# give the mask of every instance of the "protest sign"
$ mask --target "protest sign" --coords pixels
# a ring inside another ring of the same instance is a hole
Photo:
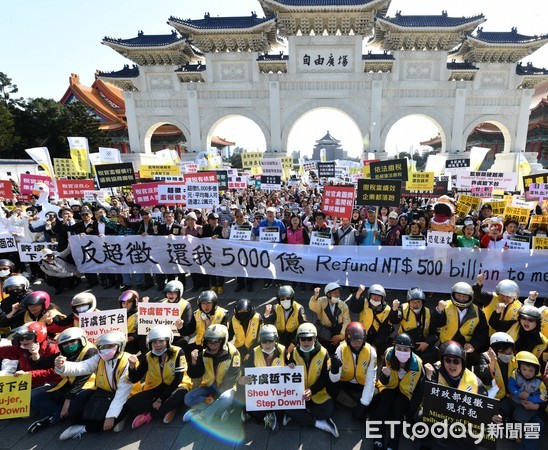
[[[240,225],[233,223],[231,230],[229,240],[243,240],[250,241],[252,234],[252,225]]]
[[[32,376],[30,371],[18,376],[8,375],[0,376],[0,420],[29,417],[30,415],[30,407]]]
[[[71,179],[80,178],[84,178],[88,176],[87,169],[87,166],[85,171],[78,171],[72,159],[68,158],[53,158],[54,173],[57,178],[73,178]]]
[[[490,200],[482,202],[485,204],[489,204],[491,207],[493,216],[501,216],[504,214],[506,207],[506,202],[503,200]]]
[[[325,247],[328,246],[333,245],[333,237],[331,233],[331,232],[312,231],[311,234],[310,241],[310,245],[313,246],[321,246]]]
[[[20,181],[19,186],[21,194],[32,194],[34,184],[37,182],[42,182],[46,184],[50,190],[50,193],[54,191],[55,189],[53,182],[51,178],[47,176],[27,174],[20,174]]]
[[[453,232],[432,231],[428,231],[426,238],[427,245],[430,247],[446,247],[451,245],[453,238]]]
[[[154,181],[164,182],[171,183],[184,183],[185,181],[184,175],[176,176],[175,176],[154,175],[153,178]]]
[[[141,206],[151,206],[155,205],[159,203],[158,198],[158,182],[153,182],[149,183],[132,184],[132,190],[134,197],[134,201]]]
[[[529,191],[531,184],[544,184],[548,183],[548,173],[541,173],[537,174],[524,176],[522,178],[524,191],[526,200],[530,200],[534,199],[529,197]]]
[[[263,158],[261,161],[261,168],[263,176],[272,176],[283,177],[283,169],[282,160],[275,158]]]
[[[322,199],[322,206],[321,210],[327,215],[334,217],[349,218],[352,216],[355,196],[355,187],[335,186],[325,186]]]
[[[493,187],[494,186],[472,186],[471,191],[471,192],[473,196],[482,197],[484,198],[492,195]]]
[[[213,209],[213,207],[219,203],[219,194],[218,185],[216,182],[210,183],[186,183],[186,204],[188,208],[195,209],[205,208],[206,209]]]
[[[13,193],[13,185],[11,181],[6,180],[2,180],[1,182],[0,180],[0,198],[8,199],[12,197]]]
[[[548,229],[548,215],[544,214],[546,215],[535,215],[531,216],[528,229],[532,231],[537,230],[542,230],[546,232]]]
[[[58,242],[21,242],[17,244],[21,262],[34,262],[36,263],[41,261],[42,253],[43,248],[47,248],[55,252],[57,251]]]
[[[17,251],[17,244],[15,238],[9,232],[5,231],[6,232],[0,232],[0,254],[5,253]]]
[[[392,206],[399,206],[401,197],[401,181],[395,180],[370,180],[364,179],[362,180],[358,180],[358,184],[356,196],[356,203],[359,205]]]
[[[170,205],[179,204],[184,204],[187,198],[187,186],[181,183],[173,184],[157,183],[157,203]]]
[[[242,167],[247,168],[260,167],[263,154],[262,152],[242,152],[241,155],[242,163]]]
[[[491,186],[495,189],[501,189],[507,191],[515,191],[517,180],[517,173],[512,172],[508,173],[479,171],[471,171],[469,172],[464,172],[457,174],[457,189],[467,191],[471,191],[473,186]]]
[[[265,242],[276,243],[280,241],[280,228],[278,227],[261,227],[259,231],[259,241],[261,242]]]
[[[137,332],[140,335],[146,335],[153,328],[158,325],[166,325],[171,328],[175,336],[180,336],[175,324],[180,317],[182,312],[179,303],[138,303],[137,314],[138,325]]]
[[[321,178],[326,178],[335,177],[335,172],[336,166],[334,161],[330,161],[332,162],[319,162],[318,165],[318,176]]]
[[[215,171],[217,178],[218,186],[218,190],[222,192],[227,191],[229,187],[228,186],[228,174],[227,170],[217,170]]]
[[[548,237],[542,236],[534,236],[533,239],[533,249],[544,250],[548,250]],[[544,280],[545,284],[548,280],[548,277],[544,277]]]
[[[252,380],[251,384],[245,384],[246,411],[262,411],[296,409],[306,409],[306,403],[303,399],[304,389],[304,370],[302,366],[296,366],[292,369],[287,366],[275,366],[271,367],[253,367],[245,368],[245,376],[249,376]]]
[[[425,236],[407,235],[402,235],[402,248],[407,249],[424,249],[426,246],[426,240]]]
[[[504,221],[512,219],[517,221],[521,225],[527,225],[529,221],[530,211],[528,208],[517,207],[507,206],[505,210],[504,217]]]
[[[248,184],[248,177],[242,176],[230,176],[228,182],[228,188],[231,190],[235,189],[238,190],[242,189],[246,189]]]
[[[83,193],[83,197],[82,201],[85,203],[92,203],[98,200],[102,202],[105,202],[105,192],[100,190],[84,190]]]
[[[80,313],[78,317],[79,319],[79,326],[85,331],[89,341],[93,343],[102,335],[111,331],[121,331],[127,338],[127,310],[123,308],[109,310]]]
[[[369,165],[371,172],[371,179],[390,179],[407,181],[408,179],[407,159],[397,159],[385,161],[373,162]]]
[[[515,235],[507,238],[508,248],[514,250],[529,251],[530,249],[531,238],[528,236],[521,236]]]
[[[408,174],[409,178],[406,182],[406,189],[411,190],[425,191],[432,192],[434,183],[434,172],[412,172]]]
[[[456,174],[460,172],[466,172],[470,171],[470,158],[466,159],[447,159],[445,162],[445,172],[447,173]]]
[[[546,198],[548,198],[548,183],[534,183],[530,185],[529,190],[529,199],[539,199],[537,200],[542,201]]]
[[[103,164],[95,166],[98,184],[102,188],[125,186],[129,186],[136,183],[134,170],[131,161],[130,163],[108,164]]]
[[[140,165],[139,174],[141,179],[152,179],[155,175],[166,176],[181,176],[181,170],[178,165],[170,164],[164,165]]]
[[[94,190],[94,184],[93,180],[57,180],[58,194],[60,198],[83,198],[85,191]]]
[[[478,197],[475,197],[470,195],[460,194],[457,201],[456,210],[456,214],[461,217],[466,216],[471,210],[475,210],[479,209],[479,206],[482,200]]]
[[[260,178],[261,185],[261,189],[264,190],[277,190],[281,189],[281,182],[282,184],[281,176],[277,176],[269,175],[268,176],[262,175]]]

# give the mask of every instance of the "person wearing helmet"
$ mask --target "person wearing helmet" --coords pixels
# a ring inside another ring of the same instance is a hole
[[[232,333],[234,336],[234,344],[238,350],[242,358],[245,358],[250,351],[258,344],[259,330],[263,323],[263,320],[260,314],[254,311],[254,307],[249,299],[238,299],[234,308],[234,314],[231,320],[231,325]]]
[[[82,419],[79,424],[70,426],[60,435],[59,439],[64,440],[81,437],[85,432],[95,432],[112,430],[117,433],[123,429],[127,416],[123,408],[132,391],[133,385],[129,378],[129,354],[125,352],[126,340],[125,334],[119,331],[110,331],[100,336],[95,343],[99,353],[88,359],[76,362],[68,361],[65,356],[59,355],[55,360],[55,369],[57,374],[71,377],[75,377],[95,374],[95,390],[86,405]]]
[[[146,353],[146,345],[142,336],[138,336],[138,314],[137,314],[140,297],[139,293],[134,290],[125,290],[118,298],[118,302],[121,308],[127,309],[127,340],[126,349],[128,353],[135,354],[141,351],[142,354]]]
[[[414,345],[413,351],[425,363],[429,362],[433,363],[438,360],[438,349],[436,348],[437,336],[435,333],[430,333],[431,317],[431,312],[425,305],[425,295],[422,289],[417,287],[413,287],[407,291],[407,302],[400,306],[397,310],[390,313],[390,322],[395,325],[400,324],[399,331],[407,334],[413,339]]]
[[[54,386],[45,386],[31,390],[31,408],[38,410],[44,417],[30,425],[28,432],[32,434],[56,424],[66,418],[80,417],[87,402],[92,393],[95,384],[93,375],[86,375],[78,377],[61,376],[61,380]],[[97,354],[97,348],[88,341],[84,329],[73,327],[62,331],[57,338],[57,344],[62,355],[69,361],[77,362],[89,359]]]
[[[259,331],[259,338],[260,344],[256,346],[247,355],[244,360],[244,368],[261,367],[278,367],[285,366],[285,360],[286,350],[284,346],[279,343],[279,337],[277,329],[274,325],[262,325]],[[274,431],[278,430],[280,421],[282,415],[280,411],[248,411],[244,410],[241,415],[245,422],[249,417],[253,417],[257,423],[263,423],[269,428]],[[245,405],[245,391],[242,387],[253,382],[252,376],[241,376],[238,381],[238,388],[236,394],[238,400]]]
[[[206,238],[223,239],[223,227],[219,223],[219,214],[212,212],[207,217],[207,222],[202,228],[202,233],[201,237]],[[224,290],[224,276],[212,275],[206,275],[209,279],[209,283],[211,290],[219,295],[223,294]]]
[[[393,333],[394,329],[391,319],[397,317],[397,313],[400,303],[398,300],[394,300],[391,307],[386,301],[386,292],[383,286],[379,284],[372,284],[365,295],[365,285],[360,285],[355,295],[351,297],[349,304],[350,311],[359,314],[359,322],[363,325],[366,332],[366,340],[373,345],[376,349],[378,357],[382,356],[391,343],[389,336]]]
[[[441,344],[448,341],[456,341],[462,344],[467,355],[466,361],[469,368],[479,363],[480,354],[487,350],[489,343],[489,331],[486,319],[484,313],[477,305],[473,304],[474,292],[471,286],[465,282],[458,282],[453,285],[450,303],[441,299],[432,315],[432,329],[440,328],[439,337]]]
[[[295,301],[295,292],[293,287],[289,285],[283,285],[278,288],[277,295],[277,303],[273,308],[273,304],[266,304],[263,316],[265,324],[270,324],[274,325],[278,331],[280,343],[288,348],[288,352],[293,351],[297,328],[303,323],[307,322],[307,318],[305,312],[304,307]]]
[[[191,352],[190,363],[188,369],[188,373],[191,378],[199,380],[200,386],[187,394],[184,401],[190,409],[183,417],[183,421],[203,421],[207,424],[211,424],[215,418],[220,417],[221,421],[227,421],[229,417],[229,411],[233,402],[237,382],[241,374],[241,362],[240,355],[235,346],[228,342],[229,338],[229,333],[226,325],[217,323],[209,325],[203,336],[203,350],[195,349]],[[209,404],[205,402],[208,397],[214,400]]]
[[[196,324],[196,333],[195,346],[201,346],[204,334],[210,325],[217,324],[228,326],[228,311],[225,309],[217,305],[218,298],[216,293],[212,290],[202,291],[198,297],[198,310],[195,311],[194,316]]]
[[[19,365],[15,375],[30,373],[32,382],[32,388],[40,387],[47,384],[54,385],[61,380],[55,372],[52,362],[55,355],[59,353],[59,349],[56,343],[49,341],[47,337],[47,327],[41,322],[30,322],[19,327],[13,330],[12,339],[12,345],[0,347],[0,359],[4,359],[18,361]]]
[[[20,308],[11,315],[11,319],[7,318],[6,316],[11,313],[14,305],[20,305],[20,303],[27,293],[30,292],[29,287],[29,281],[23,275],[10,275],[4,282],[2,287],[4,296],[2,301],[0,303],[0,336],[7,336],[10,332],[11,328],[10,324],[15,323],[23,324],[16,321],[13,317],[15,315],[23,315],[24,312]]]
[[[360,420],[365,418],[368,407],[372,400],[375,386],[377,365],[376,367],[377,354],[375,349],[365,340],[365,331],[362,324],[358,322],[351,322],[345,329],[345,339],[337,348],[331,362],[331,369],[329,375],[331,384],[328,388],[328,392],[337,402],[349,407],[352,411],[353,417]]]
[[[371,418],[380,421],[397,421],[401,424],[405,420],[410,423],[422,400],[422,387],[424,379],[424,368],[421,359],[413,352],[414,342],[407,333],[399,333],[394,341],[394,345],[386,350],[384,357],[385,364],[380,373],[377,388],[379,393],[375,398],[371,411]],[[384,443],[387,433],[387,425],[381,425],[380,430],[381,438],[374,441],[372,449],[384,449]],[[401,430],[396,429],[395,433],[389,437],[386,448],[398,448],[399,437],[401,436]]]
[[[66,261],[54,253],[51,249],[47,248],[43,249],[40,263],[40,267],[44,274],[46,283],[55,288],[55,295],[60,294],[64,289],[71,290],[79,284],[81,283],[81,279],[80,274],[74,265]]]
[[[6,296],[4,288],[4,283],[8,278],[11,274],[15,272],[15,263],[10,260],[5,258],[1,258],[0,261],[0,303],[4,298]]]
[[[338,283],[333,282],[327,284],[324,289],[324,296],[320,297],[321,288],[315,287],[313,296],[309,299],[309,309],[317,315],[318,338],[321,345],[325,347],[331,356],[339,344],[345,337],[345,331],[347,326],[350,322],[350,316],[349,309],[345,302],[340,299],[341,288]]]
[[[149,331],[146,337],[147,352],[143,353],[138,357],[132,354],[129,358],[129,379],[134,383],[138,383],[145,377],[143,391],[136,394],[129,399],[126,405],[128,410],[137,415],[132,424],[132,428],[137,428],[151,422],[154,418],[163,417],[164,423],[171,423],[179,406],[183,404],[184,397],[192,387],[192,382],[187,373],[187,364],[184,352],[180,347],[173,345],[173,333],[170,327],[166,325],[157,325]]]
[[[327,386],[329,382],[330,358],[328,352],[319,342],[317,329],[312,323],[302,323],[296,332],[298,344],[288,356],[288,363],[289,367],[303,366],[305,377],[305,389],[303,397],[306,402],[306,409],[285,411],[283,422],[284,427],[290,420],[294,420],[301,426],[315,427],[331,434],[336,438],[340,436],[336,425],[332,419],[335,409],[335,403],[327,391]]]
[[[193,334],[196,329],[196,324],[191,305],[188,301],[183,298],[184,287],[183,283],[177,280],[170,280],[164,287],[163,291],[166,297],[161,303],[177,303],[181,312],[180,319],[176,322],[176,326],[180,336],[181,336],[176,342],[176,344],[183,347],[187,344],[184,338]]]
[[[473,286],[474,296],[474,302],[479,305],[483,306],[483,310],[488,324],[490,324],[491,317],[495,311],[499,316],[499,321],[509,323],[507,322],[515,323],[518,317],[518,312],[522,305],[519,299],[520,291],[519,286],[514,281],[507,279],[500,281],[497,285],[494,292],[488,292],[482,290],[485,281],[485,277],[483,273],[479,273]],[[539,294],[535,291],[530,291],[530,298],[534,301]],[[489,325],[489,334],[491,335],[497,331],[505,331],[501,329],[495,329]],[[499,324],[500,326],[504,327],[505,323]]]

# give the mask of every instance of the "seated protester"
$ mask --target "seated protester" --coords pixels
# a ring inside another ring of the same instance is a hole
[[[318,339],[321,345],[327,349],[329,354],[332,355],[339,344],[345,338],[345,330],[350,321],[350,316],[348,307],[345,302],[340,299],[341,289],[339,283],[328,283],[324,289],[325,297],[319,297],[320,291],[319,287],[315,288],[314,293],[309,302],[309,307],[312,312],[316,313],[317,317],[316,327],[318,330]]]
[[[432,319],[431,330],[440,329],[439,334],[440,343],[442,344],[448,341],[456,341],[463,346],[467,356],[466,361],[469,367],[471,367],[479,362],[480,354],[487,350],[489,343],[488,326],[483,311],[480,310],[478,306],[473,304],[474,291],[468,283],[462,282],[458,282],[452,287],[451,302],[440,300],[435,310],[432,314]]]
[[[280,343],[287,348],[289,352],[293,350],[296,340],[296,331],[301,324],[307,322],[307,318],[305,312],[304,307],[295,301],[295,292],[292,286],[288,285],[283,285],[278,288],[277,297],[278,302],[273,309],[272,304],[265,305],[265,313],[263,314],[264,324],[274,324],[278,332]]]
[[[259,333],[260,344],[253,348],[244,360],[244,368],[251,367],[276,367],[285,366],[285,347],[278,343],[278,331],[274,325],[265,325],[260,328]],[[264,411],[244,411],[242,417],[247,420],[249,416],[254,418],[257,423],[264,422],[265,426],[274,431],[278,430],[278,425],[280,418],[280,411],[274,411],[270,412]],[[238,388],[236,394],[239,401],[245,405],[245,391],[241,386],[252,383],[252,376],[242,376],[238,381]]]
[[[6,336],[9,334],[11,329],[10,324],[20,322],[14,316],[19,315],[24,316],[24,312],[19,306],[10,318],[6,316],[11,313],[14,305],[20,305],[20,303],[29,291],[29,281],[23,275],[10,275],[3,283],[3,289],[4,297],[0,304],[0,336]]]
[[[336,425],[332,419],[335,409],[335,403],[326,390],[329,382],[330,358],[328,352],[318,341],[317,327],[310,323],[304,323],[297,329],[297,336],[298,344],[288,356],[288,367],[303,366],[305,381],[305,389],[303,398],[306,402],[306,409],[285,411],[283,422],[284,427],[292,419],[302,426],[313,426],[332,434],[336,439],[340,436]]]
[[[386,294],[384,287],[379,284],[372,284],[367,292],[367,298],[363,294],[365,290],[365,285],[360,285],[355,295],[350,300],[349,309],[354,313],[359,313],[359,321],[364,327],[366,334],[366,339],[376,350],[380,359],[390,345],[390,341],[389,337],[394,330],[392,323],[390,319],[397,317],[397,310],[399,306],[399,302],[393,303],[392,308],[385,302]]]
[[[225,422],[228,420],[234,397],[236,384],[240,376],[241,366],[240,356],[235,346],[228,342],[228,330],[225,324],[213,324],[208,327],[203,336],[204,350],[194,349],[191,354],[191,359],[188,369],[189,376],[194,379],[201,379],[200,386],[187,394],[183,402],[191,409],[183,416],[183,422],[194,421],[203,421],[207,424],[211,424],[219,415],[221,421]]]
[[[518,285],[513,281],[508,279],[500,281],[497,285],[494,293],[487,292],[482,290],[485,279],[483,273],[478,273],[476,284],[472,287],[474,292],[474,300],[475,304],[482,306],[488,324],[494,311],[500,315],[499,322],[499,326],[505,327],[506,329],[495,329],[490,326],[489,331],[490,335],[497,331],[505,331],[509,328],[506,327],[515,323],[518,317],[518,312],[523,305],[519,300],[520,290]]]
[[[488,233],[484,235],[481,239],[480,243],[482,248],[493,249],[498,249],[507,248],[508,244],[507,240],[503,237],[503,225],[502,220],[496,217],[492,217],[494,218],[489,219],[488,226]]]
[[[462,230],[462,235],[457,235],[457,247],[466,248],[480,248],[480,242],[475,236],[476,232],[476,228],[473,217],[469,216],[464,218],[464,224]]]
[[[495,332],[490,338],[490,346],[489,350],[481,355],[479,364],[475,367],[474,371],[486,387],[491,386],[489,390],[489,396],[497,399],[502,400],[509,396],[508,385],[508,381],[513,372],[518,367],[514,357],[515,347],[515,343],[512,337],[506,333],[502,332]]]
[[[151,422],[154,418],[163,417],[163,423],[172,423],[178,407],[182,405],[185,396],[192,387],[192,382],[187,373],[187,363],[183,350],[179,347],[173,345],[173,333],[170,327],[166,325],[157,325],[148,332],[146,339],[146,344],[149,351],[138,356],[133,355],[129,356],[129,380],[134,383],[139,383],[142,378],[146,376],[142,391],[136,394],[127,401],[126,407],[132,414],[137,414],[131,425],[134,429]]]
[[[166,297],[161,303],[176,303],[179,305],[181,312],[180,319],[176,324],[180,337],[175,342],[175,344],[182,347],[186,347],[187,343],[186,339],[194,333],[196,329],[196,323],[190,303],[183,298],[184,287],[183,283],[177,280],[172,280],[165,284],[163,291]]]
[[[358,322],[351,322],[345,329],[345,339],[336,350],[331,362],[331,369],[329,375],[331,383],[327,388],[329,395],[339,403],[351,408],[353,417],[357,419],[364,419],[368,408],[372,400],[376,382],[377,356],[375,349],[370,344],[366,342],[365,331],[362,324]]]
[[[372,449],[385,449],[384,443],[387,433],[386,421],[397,421],[399,425],[403,420],[411,421],[422,399],[422,385],[424,378],[424,369],[421,359],[412,351],[414,344],[409,335],[402,333],[396,337],[393,347],[388,348],[385,354],[385,362],[377,382],[378,395],[374,398],[371,410],[371,419],[384,422],[380,427],[381,439],[375,439]],[[397,449],[402,426],[398,426],[394,435],[389,438],[385,448]]]
[[[14,330],[13,339],[13,345],[0,347],[0,359],[5,359],[18,361],[19,367],[14,375],[21,375],[27,373],[31,373],[32,388],[39,387],[45,385],[56,385],[60,380],[60,378],[55,372],[53,364],[45,368],[43,363],[37,365],[40,359],[47,361],[59,353],[59,348],[54,342],[50,342],[47,338],[47,330],[45,325],[40,322],[31,322]]]
[[[99,337],[96,344],[98,350],[98,354],[88,359],[76,362],[68,361],[65,356],[58,356],[55,360],[55,366],[57,374],[67,376],[82,376],[95,374],[95,389],[87,403],[80,424],[70,426],[60,435],[59,440],[67,440],[73,438],[80,438],[85,432],[95,432],[112,430],[116,432],[122,431],[127,417],[123,408],[132,391],[133,385],[128,376],[130,354],[124,352],[126,341],[125,335],[118,331],[112,331],[104,334]]]
[[[262,316],[258,313],[254,312],[254,308],[250,300],[246,299],[240,299],[235,303],[234,314],[231,320],[231,326],[234,337],[234,343],[241,357],[245,358],[250,351],[258,344],[259,338],[259,330],[263,323]]]
[[[430,333],[431,313],[429,309],[425,306],[425,295],[422,289],[417,287],[413,287],[407,291],[407,302],[397,310],[397,314],[391,314],[391,322],[395,325],[400,324],[399,331],[408,334],[414,342],[413,352],[425,363],[429,362],[432,363],[437,362],[439,353],[436,347],[437,335]]]
[[[78,377],[61,376],[61,380],[53,387],[49,385],[34,389],[31,394],[31,402],[32,408],[38,410],[43,418],[31,424],[28,430],[29,434],[33,434],[41,430],[54,425],[67,418],[70,420],[76,417],[80,417],[87,402],[93,391],[95,384],[95,375],[85,375]],[[62,356],[66,357],[68,361],[77,362],[89,359],[98,354],[95,346],[88,341],[84,330],[76,327],[65,329],[57,338],[57,343]]]
[[[228,326],[228,311],[225,309],[217,305],[218,300],[217,295],[214,291],[208,290],[199,294],[198,301],[199,309],[194,314],[196,325],[196,331],[195,346],[201,349],[203,337],[210,325],[217,324]]]
[[[45,280],[48,285],[55,288],[55,295],[59,294],[65,289],[70,290],[77,286],[81,281],[80,275],[75,266],[72,264],[55,255],[50,249],[46,248],[42,250],[42,255],[40,264],[40,268],[45,275]]]
[[[120,308],[125,308],[127,311],[127,340],[126,349],[128,353],[136,354],[140,351],[142,354],[146,353],[146,344],[140,335],[138,335],[138,304],[140,297],[137,291],[131,290],[127,290],[122,292],[118,299]]]
[[[0,261],[0,304],[6,295],[3,287],[5,282],[11,275],[11,274],[16,272],[15,265],[12,261],[8,259],[2,258]]]
[[[65,317],[60,317],[55,319],[56,324],[63,329],[66,329],[72,327],[79,327],[79,313],[99,311],[96,307],[97,303],[96,296],[89,292],[82,292],[75,295],[71,301],[70,305],[72,313]]]

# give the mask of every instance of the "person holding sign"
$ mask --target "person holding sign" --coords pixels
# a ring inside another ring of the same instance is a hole
[[[286,238],[286,228],[282,221],[276,218],[276,207],[268,207],[266,210],[266,218],[260,221],[255,220],[253,230],[253,234],[261,240],[264,240],[268,242],[279,243],[284,242]],[[263,289],[268,289],[272,284],[272,280],[267,279],[264,284]],[[275,232],[275,236],[271,236],[269,235]],[[261,231],[267,230],[266,234]]]
[[[33,434],[48,427],[52,426],[64,419],[80,417],[89,398],[93,392],[94,382],[94,375],[85,375],[78,377],[61,376],[61,381],[52,387],[48,385],[31,390],[31,404],[33,409],[37,409],[45,417],[33,423],[28,429],[28,433]],[[57,344],[63,357],[67,357],[67,361],[77,362],[89,359],[98,354],[95,346],[88,341],[84,329],[72,327],[61,332],[57,338]]]
[[[179,347],[173,345],[173,333],[168,325],[158,325],[150,330],[146,338],[147,352],[138,357],[134,355],[129,356],[129,378],[131,382],[138,383],[145,376],[143,391],[138,393],[129,399],[126,405],[129,411],[137,415],[132,423],[132,428],[138,428],[151,422],[154,418],[163,417],[163,422],[167,424],[172,422],[179,406],[183,404],[184,397],[192,387],[192,382],[187,373],[187,363],[183,350]]]
[[[259,313],[254,312],[254,308],[250,300],[246,299],[239,299],[236,303],[234,308],[235,312],[231,322],[232,331],[234,335],[234,343],[242,358],[245,358],[250,351],[255,347],[258,342],[259,329],[262,326],[263,320]]]
[[[172,280],[166,284],[163,290],[166,296],[162,303],[177,303],[179,306],[181,311],[180,320],[176,321],[177,330],[181,337],[175,344],[186,348],[187,342],[185,339],[194,333],[196,329],[196,323],[190,303],[183,298],[184,287],[183,283],[177,280]]]
[[[67,316],[62,318],[57,321],[57,324],[64,329],[72,327],[80,327],[79,314],[89,312],[100,311],[96,308],[97,304],[96,296],[89,292],[82,292],[75,295],[71,301],[70,305],[72,313]]]
[[[228,327],[228,311],[225,309],[217,305],[218,299],[217,294],[211,290],[201,292],[198,298],[198,303],[199,309],[194,313],[194,317],[196,325],[196,332],[195,345],[201,349],[202,342],[205,332],[211,325],[218,324]]]
[[[127,311],[127,343],[126,348],[128,353],[135,354],[141,351],[141,353],[146,353],[142,347],[137,330],[138,322],[137,308],[140,297],[137,291],[131,290],[126,290],[119,296],[118,301],[121,308],[125,308]]]
[[[367,410],[373,397],[376,382],[377,356],[375,349],[365,340],[365,331],[362,324],[358,322],[351,322],[347,327],[345,333],[345,339],[336,350],[332,360],[331,370],[329,374],[331,385],[327,388],[329,393],[337,402],[349,407],[352,411],[353,417],[360,420],[365,418]]]
[[[243,209],[236,209],[234,213],[234,219],[231,228],[223,228],[223,234],[225,230],[230,231],[229,236],[223,235],[224,238],[244,240],[252,240],[252,229],[253,225],[245,218]],[[236,284],[235,293],[241,292],[246,287],[248,292],[252,292],[254,279],[248,276],[246,277],[236,277]]]
[[[381,237],[384,237],[385,233],[385,227],[381,220],[377,219],[377,210],[375,206],[367,206],[367,215],[356,232],[356,240],[360,246],[377,246],[381,245]]]
[[[329,433],[338,439],[339,435],[337,427],[332,418],[335,410],[335,403],[328,393],[327,388],[329,381],[329,373],[331,362],[328,352],[317,340],[318,335],[316,327],[310,323],[301,324],[297,331],[298,346],[288,355],[288,365],[292,368],[298,365],[304,367],[305,379],[305,389],[303,398],[306,402],[306,410],[286,410],[282,423],[285,427],[292,418],[301,426],[313,426]]]

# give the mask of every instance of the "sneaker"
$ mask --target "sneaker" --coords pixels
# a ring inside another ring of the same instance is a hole
[[[270,280],[267,281],[266,280],[263,286],[264,291],[265,290],[270,288],[272,285],[272,281]]]
[[[115,424],[115,425],[113,428],[113,432],[117,433],[123,431],[124,428],[128,418],[127,414],[122,420]]]
[[[372,450],[383,450],[384,448],[384,446],[382,442],[380,441],[374,441],[372,448]]]
[[[175,409],[166,413],[163,419],[163,423],[166,424],[170,424],[173,420],[176,414],[176,410]]]
[[[183,422],[195,421],[203,419],[203,417],[202,413],[196,410],[192,409],[191,409],[185,413],[183,417]]]
[[[41,430],[51,426],[53,425],[52,421],[53,417],[51,416],[47,416],[31,424],[27,431],[28,431],[29,434],[33,434]]]
[[[68,428],[60,435],[59,440],[64,441],[64,440],[73,439],[80,439],[82,436],[86,431],[86,426],[84,425],[73,425]]]
[[[251,419],[251,416],[244,411],[246,410],[242,410],[241,413],[241,419],[243,423],[244,423]]]
[[[290,417],[285,414],[284,413],[283,421],[282,419],[282,424],[284,427],[291,421],[291,417]]]
[[[335,424],[331,419],[326,419],[328,420],[316,420],[315,425],[315,427],[322,430],[332,434],[335,438],[339,438],[339,433],[337,428]]]
[[[150,413],[148,411],[147,413],[143,413],[136,416],[132,423],[132,428],[135,429],[147,424],[151,422],[153,419]]]
[[[264,419],[265,427],[269,428],[273,431],[277,431],[278,429],[278,423],[276,414],[274,412],[270,412],[265,415]]]
[[[224,287],[220,286],[218,287],[217,288],[217,292],[219,295],[224,293]]]

